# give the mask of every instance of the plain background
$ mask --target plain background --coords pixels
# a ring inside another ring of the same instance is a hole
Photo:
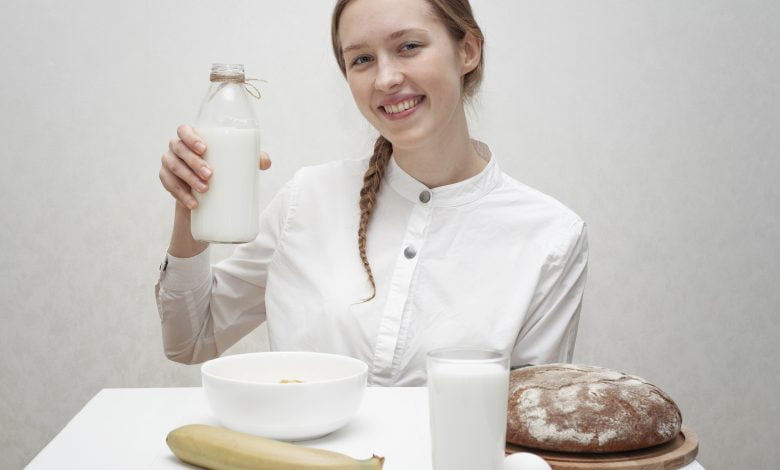
[[[642,376],[666,390],[681,406],[685,423],[701,434],[700,462],[708,469],[773,469],[780,459],[777,441],[780,305],[780,192],[778,188],[780,136],[780,4],[775,1],[562,1],[472,0],[487,39],[484,89],[470,112],[474,136],[489,143],[504,172],[564,202],[588,222],[591,245],[590,266],[575,361],[614,368]],[[22,468],[103,387],[198,386],[200,368],[172,363],[164,357],[153,287],[170,232],[174,203],[158,182],[159,160],[178,124],[192,122],[207,85],[210,62],[244,62],[249,75],[267,80],[258,107],[265,147],[275,161],[272,170],[262,175],[262,201],[267,201],[300,166],[366,155],[376,135],[357,111],[330,51],[329,18],[332,1],[15,1],[5,1],[0,21],[0,117],[2,164],[0,168],[0,315],[0,468]],[[262,326],[232,349],[231,353],[267,348]],[[213,256],[228,256],[230,248],[222,247]]]

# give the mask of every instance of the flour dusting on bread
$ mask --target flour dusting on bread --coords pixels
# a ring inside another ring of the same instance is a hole
[[[552,364],[518,369],[511,372],[507,441],[526,447],[549,450],[575,452],[615,452],[639,449],[667,442],[679,433],[682,421],[679,409],[668,395],[642,378],[595,366],[563,364]]]

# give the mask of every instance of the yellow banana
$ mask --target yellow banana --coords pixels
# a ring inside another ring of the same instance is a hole
[[[184,462],[213,470],[283,470],[290,469],[307,470],[382,470],[384,458],[374,455],[371,459],[357,460],[340,453],[307,447],[265,438],[208,425],[191,424],[180,427],[170,432],[166,438],[166,442],[174,454]]]

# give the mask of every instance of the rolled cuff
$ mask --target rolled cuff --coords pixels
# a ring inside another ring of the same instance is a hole
[[[190,258],[178,258],[170,254],[166,254],[166,258],[163,262],[160,274],[160,287],[165,290],[182,292],[193,290],[202,285],[211,275],[210,248],[206,248],[204,251]]]

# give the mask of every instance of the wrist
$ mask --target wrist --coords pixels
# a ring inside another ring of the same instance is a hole
[[[176,200],[175,207],[175,213],[176,217],[183,217],[190,221],[191,218],[191,210],[180,202],[181,201]]]

